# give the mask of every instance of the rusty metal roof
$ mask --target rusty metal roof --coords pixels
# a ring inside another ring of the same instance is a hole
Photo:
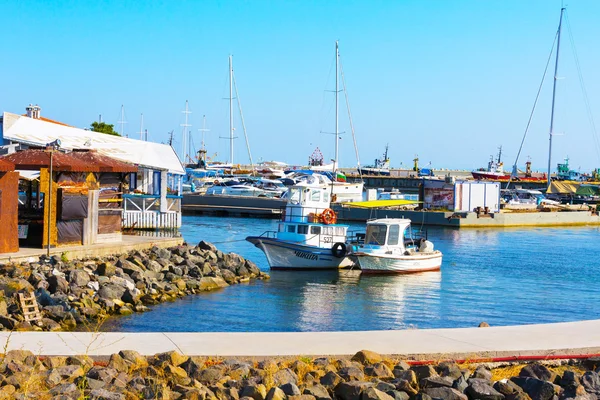
[[[75,150],[68,154],[88,164],[92,164],[98,168],[98,172],[132,173],[138,171],[138,167],[136,165],[120,161],[108,156],[103,155],[94,150]]]
[[[30,149],[10,154],[1,158],[3,160],[14,164],[16,169],[21,170],[38,170],[41,168],[49,168],[50,164],[50,151],[46,150],[36,150]],[[77,172],[99,172],[98,167],[92,164],[88,164],[69,154],[54,150],[52,158],[52,166],[54,171]]]
[[[15,170],[15,165],[12,163],[11,162],[0,159],[0,172],[4,172],[13,171]]]

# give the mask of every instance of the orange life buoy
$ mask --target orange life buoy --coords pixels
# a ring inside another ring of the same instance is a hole
[[[335,213],[332,209],[328,208],[321,213],[321,218],[324,224],[328,225],[331,224],[335,224],[337,220],[337,217]]]

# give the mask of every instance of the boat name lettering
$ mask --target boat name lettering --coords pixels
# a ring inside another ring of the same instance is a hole
[[[300,251],[294,251],[294,252],[297,257],[306,259],[311,260],[316,260],[318,259],[318,255]]]

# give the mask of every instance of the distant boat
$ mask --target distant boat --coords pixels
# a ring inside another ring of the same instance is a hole
[[[375,159],[374,166],[366,166],[358,169],[359,174],[363,175],[378,176],[390,176],[390,161],[388,157],[388,145],[386,144],[384,153],[382,159]]]
[[[504,171],[504,165],[501,160],[502,152],[502,147],[500,146],[497,159],[491,156],[486,169],[482,168],[471,172],[474,179],[479,180],[508,181],[510,180],[526,182],[545,182],[547,179],[545,174],[540,174],[534,175],[531,171],[531,162],[527,160],[525,173],[519,173],[515,170],[512,174]]]

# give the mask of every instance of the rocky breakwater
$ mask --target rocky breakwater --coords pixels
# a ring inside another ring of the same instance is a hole
[[[259,362],[241,359],[211,359],[186,356],[176,352],[161,353],[147,358],[134,351],[122,351],[100,361],[85,356],[65,357],[39,357],[28,351],[14,350],[0,357],[0,399],[50,398],[55,399],[187,399],[220,400],[474,400],[587,400],[598,399],[600,392],[599,359],[590,359],[579,362],[572,361],[501,365],[485,364],[458,364],[452,361],[429,365],[410,365],[402,361],[386,359],[370,351],[360,351],[351,360],[330,358],[268,359]]]
[[[74,329],[77,325],[92,323],[111,315],[125,315],[149,310],[148,306],[167,301],[172,301],[180,297],[221,288],[253,279],[269,279],[268,275],[264,273],[252,262],[234,253],[225,254],[209,243],[202,241],[196,246],[183,245],[167,249],[156,247],[143,251],[133,251],[126,254],[98,258],[68,261],[65,256],[47,259],[43,257],[37,262],[0,264],[0,325],[3,330],[47,330],[52,331]],[[18,293],[34,293],[42,319],[31,323],[25,320]]]

